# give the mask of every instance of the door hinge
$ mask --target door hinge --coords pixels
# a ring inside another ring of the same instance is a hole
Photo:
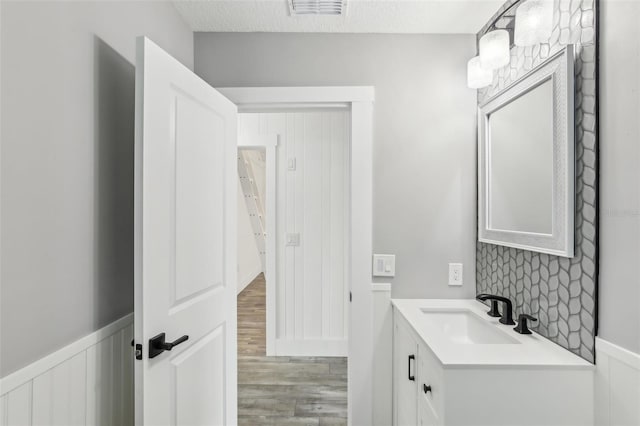
[[[131,341],[131,346],[134,347],[135,345],[135,359],[138,360],[142,360],[142,351],[143,349],[142,344],[135,344],[134,340]]]

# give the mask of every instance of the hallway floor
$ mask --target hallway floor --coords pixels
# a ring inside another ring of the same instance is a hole
[[[265,280],[262,273],[238,295],[238,418],[240,426],[312,425],[320,426],[347,425],[347,358],[311,357],[265,357]]]

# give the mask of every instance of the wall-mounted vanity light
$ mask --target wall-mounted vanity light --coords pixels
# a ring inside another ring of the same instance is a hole
[[[553,22],[554,0],[527,0],[519,6],[516,11],[515,20],[514,43],[518,46],[530,46],[545,42],[550,38],[553,27]]]
[[[479,47],[479,59],[474,58],[468,62],[468,84],[470,88],[481,88],[490,85],[494,70],[506,66],[510,61],[510,50],[513,45],[522,46],[529,46],[545,42],[550,38],[552,31],[555,0],[522,0],[519,2],[515,2],[499,15],[486,27],[484,35],[480,38]]]
[[[468,61],[467,70],[467,82],[469,88],[477,89],[482,88],[488,86],[492,83],[493,77],[493,70],[483,68],[480,61],[480,57],[477,56]]]
[[[486,69],[498,69],[510,63],[510,39],[508,31],[504,30],[494,30],[484,35],[479,41],[480,60],[482,67]]]

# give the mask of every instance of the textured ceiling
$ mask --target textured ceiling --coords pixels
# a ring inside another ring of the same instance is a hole
[[[290,16],[287,0],[175,0],[174,5],[194,31],[213,32],[322,32],[345,33],[461,33],[476,34],[502,4],[505,0],[424,0],[416,1],[394,0],[347,0],[347,12],[345,16]]]

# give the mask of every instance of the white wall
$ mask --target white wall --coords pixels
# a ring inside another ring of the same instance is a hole
[[[393,297],[424,297],[449,298],[472,297],[475,293],[476,183],[476,92],[466,87],[466,63],[477,51],[474,35],[315,34],[233,33],[195,33],[195,71],[215,87],[246,86],[283,86],[364,85],[375,86],[373,166],[373,252],[397,254],[397,273],[392,282]],[[465,284],[461,287],[447,287],[448,262],[463,262]]]
[[[600,211],[599,334],[601,338],[640,354],[640,142],[640,2],[633,0],[607,0],[599,3],[601,8],[600,57]]]
[[[144,33],[189,67],[193,66],[193,34],[170,3],[162,1],[45,2],[1,1],[1,150],[1,256],[0,377],[5,375],[131,312],[133,308],[133,227],[134,76],[135,38]]]
[[[238,294],[256,278],[262,272],[262,266],[254,234],[250,220],[243,192],[240,183],[238,182],[238,260],[238,283],[237,292]]]
[[[349,111],[329,112],[275,113],[240,114],[239,132],[247,134],[278,134],[276,198],[276,226],[277,266],[276,270],[277,302],[276,355],[306,354],[311,355],[338,355],[346,353],[348,291],[346,266],[348,219],[347,201],[349,134]],[[299,233],[300,246],[287,246],[286,234]],[[291,159],[295,159],[295,170],[289,170],[288,166]]]

